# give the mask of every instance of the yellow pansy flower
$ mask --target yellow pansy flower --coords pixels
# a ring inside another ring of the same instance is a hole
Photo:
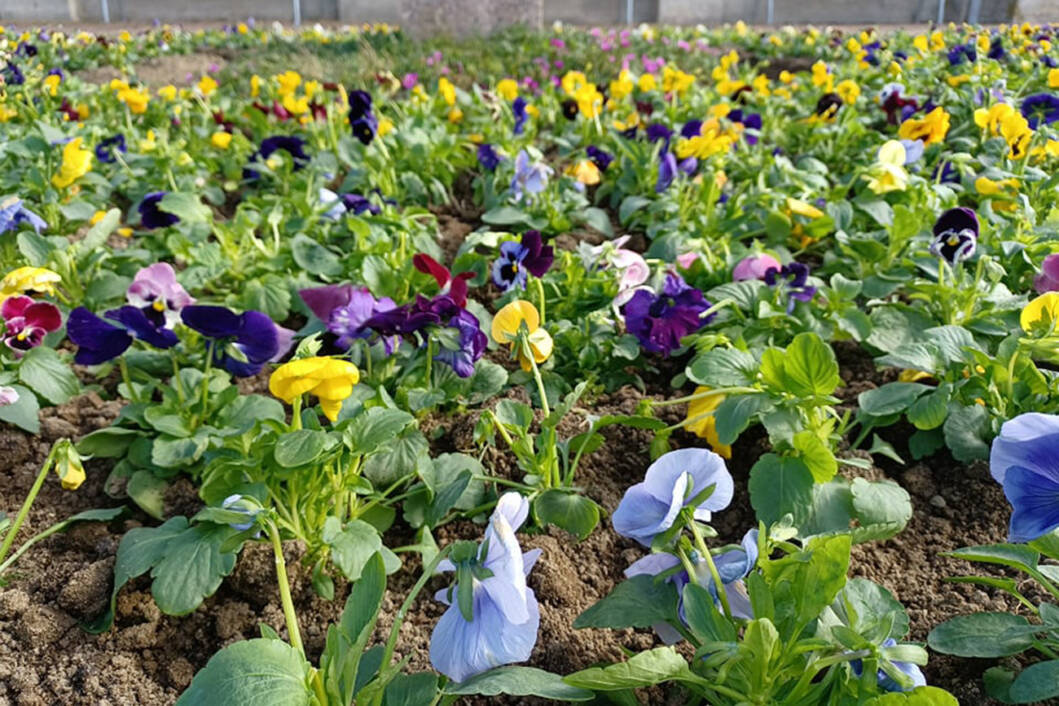
[[[447,118],[449,122],[455,124],[459,123],[463,120],[464,114],[462,110],[458,107],[453,107],[449,112]]]
[[[800,215],[812,219],[822,218],[825,214],[821,210],[803,200],[787,197],[786,202],[787,209],[790,213]]]
[[[518,84],[514,79],[506,78],[498,82],[496,90],[499,95],[507,101],[513,101],[518,95]]]
[[[756,92],[763,97],[771,97],[770,82],[767,76],[763,74],[759,74],[753,80],[751,84]]]
[[[1052,291],[1041,295],[1030,301],[1022,310],[1020,314],[1020,324],[1023,330],[1028,333],[1033,329],[1040,326],[1048,326],[1054,329],[1059,319],[1059,292]]]
[[[64,188],[68,187],[91,170],[93,155],[91,151],[81,148],[83,138],[77,137],[66,144],[63,149],[63,158],[58,172],[52,176],[52,184],[58,188]]]
[[[276,75],[275,79],[279,85],[277,91],[281,96],[293,94],[301,83],[302,81],[300,74],[291,70]]]
[[[732,449],[730,445],[720,443],[716,428],[716,419],[713,413],[726,397],[723,395],[714,395],[695,399],[689,402],[687,418],[689,422],[686,427],[688,431],[706,440],[715,453],[727,459],[731,458]],[[698,386],[695,391],[695,395],[709,392],[711,388],[704,386]]]
[[[645,73],[638,78],[637,85],[640,92],[648,92],[656,89],[657,85],[657,81],[654,75],[649,73]]]
[[[394,127],[394,123],[389,118],[380,118],[377,130],[377,136],[381,138],[393,131]]]
[[[0,123],[4,123],[17,116],[18,114],[17,110],[12,109],[0,104]]]
[[[106,215],[106,211],[102,210],[97,210],[90,219],[89,224],[91,225],[95,225],[103,220]]]
[[[667,64],[663,68],[663,90],[667,92],[672,92],[681,95],[687,91],[695,81],[695,77],[678,69],[677,70]]]
[[[53,74],[46,77],[43,82],[48,91],[51,96],[57,96],[57,88],[61,81],[61,77],[59,75]]]
[[[950,116],[940,105],[920,119],[909,119],[903,122],[898,131],[899,138],[913,140],[921,139],[927,145],[943,141],[950,127]]]
[[[441,77],[438,82],[438,92],[442,97],[446,104],[450,106],[454,105],[456,101],[456,94],[454,85],[445,77]]]
[[[847,79],[838,83],[834,91],[841,97],[846,104],[854,104],[861,93],[861,90],[856,82]]]
[[[589,83],[584,73],[577,71],[569,71],[561,78],[561,85],[563,90],[566,95],[573,97],[582,86]]]
[[[63,439],[56,443],[57,448],[54,458],[54,469],[59,478],[64,490],[76,490],[82,485],[86,477],[81,457],[74,446],[69,440]]]
[[[157,94],[166,101],[173,101],[177,99],[178,90],[174,85],[170,84],[158,89]]]
[[[207,97],[211,95],[216,91],[218,84],[213,78],[207,75],[203,75],[200,79],[197,85],[198,89],[203,96]]]
[[[126,87],[118,92],[117,96],[119,100],[127,105],[132,113],[137,114],[144,114],[150,99],[149,93],[145,90]]]
[[[227,149],[232,141],[232,134],[224,131],[219,131],[212,134],[211,139],[211,144],[218,149]]]
[[[603,100],[603,96],[593,84],[586,83],[575,92],[574,97],[578,106],[579,112],[587,118],[592,119],[598,116],[601,112]]]
[[[7,273],[0,282],[0,303],[10,297],[32,291],[51,295],[55,295],[55,285],[61,281],[61,276],[57,273],[45,268],[24,266]]]
[[[567,173],[574,177],[580,183],[586,185],[595,185],[600,183],[600,171],[597,165],[591,160],[586,159],[578,162],[567,169]]]
[[[893,191],[903,191],[907,186],[908,174],[904,167],[905,160],[907,155],[905,147],[899,140],[889,140],[880,148],[876,162],[868,173],[868,186],[870,190],[877,194],[887,193]]]
[[[518,358],[523,371],[531,371],[533,362],[542,363],[551,355],[553,347],[552,339],[546,330],[540,327],[540,315],[532,303],[522,300],[515,300],[498,311],[493,320],[491,330],[492,338],[498,343],[504,345],[513,344],[517,338],[522,325],[525,324],[528,333],[527,342],[533,358],[532,363],[524,354],[522,350],[518,350]]]
[[[631,77],[630,73],[627,69],[623,69],[616,80],[610,82],[609,87],[611,97],[615,100],[621,100],[632,93],[635,85]]]
[[[255,74],[251,76],[250,86],[251,84],[251,97],[255,98],[259,96],[260,92],[261,84],[261,77]]]
[[[153,130],[148,130],[145,139],[140,141],[140,151],[147,152],[151,151],[156,147],[155,134]]]
[[[325,416],[332,422],[336,421],[343,402],[352,394],[353,388],[359,381],[359,371],[355,365],[348,361],[331,357],[311,357],[291,361],[277,368],[269,378],[269,390],[273,395],[289,404],[293,404],[294,400],[307,393],[315,395]]]

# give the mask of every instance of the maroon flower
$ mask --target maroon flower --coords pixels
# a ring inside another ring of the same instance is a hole
[[[0,310],[5,326],[5,344],[19,355],[25,351],[40,345],[47,334],[59,329],[62,324],[62,317],[57,307],[47,302],[38,302],[27,296],[12,296],[5,300]]]

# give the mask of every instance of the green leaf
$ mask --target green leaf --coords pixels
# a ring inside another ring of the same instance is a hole
[[[816,483],[825,483],[831,480],[837,472],[838,463],[830,447],[819,438],[816,433],[811,430],[804,430],[795,434],[793,438],[793,447],[801,453],[801,459],[805,464]]]
[[[199,434],[192,438],[179,438],[163,436],[154,439],[150,447],[150,460],[154,465],[164,468],[170,468],[189,465],[198,460],[206,449],[210,438],[199,429]]]
[[[791,387],[790,392],[800,396],[829,396],[841,383],[838,364],[833,351],[830,346],[814,333],[801,333],[794,337],[784,356],[784,374]]]
[[[47,238],[29,230],[18,233],[16,240],[20,252],[26,259],[28,264],[37,267],[46,265],[52,253],[57,249]]]
[[[685,659],[672,647],[658,647],[632,656],[628,661],[603,667],[596,667],[583,670],[564,677],[563,681],[572,686],[599,691],[609,691],[650,686],[672,680],[682,680],[695,681],[699,680],[691,672]]]
[[[26,351],[18,368],[20,381],[54,405],[62,404],[80,392],[80,384],[71,367],[63,362],[55,350],[43,346],[39,346]]]
[[[358,677],[370,677],[374,670],[365,675],[362,668],[366,659],[365,648],[375,627],[386,587],[385,569],[381,556],[377,554],[365,563],[359,580],[354,583],[339,621],[329,626],[325,650],[321,656],[321,671],[324,676],[326,689],[336,703],[350,704],[356,692]]]
[[[401,436],[388,443],[367,457],[363,472],[364,476],[377,486],[388,486],[402,477],[416,472],[419,467],[429,462],[429,444],[423,434],[414,428],[408,430]]]
[[[870,482],[862,478],[855,478],[851,484],[852,501],[854,514],[860,526],[854,530],[854,541],[864,541],[868,538],[875,539],[884,539],[894,536],[903,530],[912,517],[912,506],[909,494],[898,483],[888,480]]]
[[[311,463],[320,457],[328,443],[328,433],[323,431],[308,429],[301,429],[280,435],[275,444],[274,453],[275,461],[280,465],[287,468],[293,468]]]
[[[682,603],[688,628],[703,642],[730,642],[735,640],[737,635],[732,623],[719,612],[716,606],[714,597],[707,589],[692,581],[684,586]]]
[[[902,639],[909,631],[909,618],[902,604],[883,586],[864,578],[854,578],[849,580],[835,601],[836,611],[846,624],[856,632],[866,636],[870,634],[874,642],[881,642],[887,638]]]
[[[163,406],[152,406],[145,409],[143,413],[143,418],[154,430],[173,437],[184,438],[191,436],[192,432],[186,420],[181,415],[177,414],[170,408]]]
[[[918,383],[898,382],[891,382],[880,387],[860,393],[858,397],[858,405],[863,412],[876,416],[884,416],[903,412],[909,407],[925,392],[931,389],[929,386]]]
[[[343,527],[336,517],[328,517],[324,525],[322,540],[331,547],[332,560],[342,573],[351,581],[358,580],[368,562],[382,547],[381,538],[374,527],[360,520],[352,520]]]
[[[288,282],[284,279],[272,274],[249,280],[244,283],[240,300],[244,309],[262,311],[274,320],[281,321],[287,318],[291,304],[291,294]]]
[[[1009,693],[1013,701],[1021,703],[1044,701],[1059,696],[1059,660],[1049,660],[1031,665],[1022,671],[1011,685]]]
[[[530,216],[522,211],[511,206],[502,206],[488,211],[481,216],[482,222],[492,225],[504,226],[515,225],[524,225],[530,220]]]
[[[150,470],[136,470],[129,479],[126,488],[127,495],[145,512],[156,519],[161,520],[163,516],[165,491],[168,487],[168,482],[156,476]]]
[[[177,702],[178,706],[215,706],[220,703],[235,704],[242,706],[308,706],[313,698],[309,685],[310,666],[299,651],[282,641],[258,638],[232,644],[216,653],[196,676]]]
[[[232,552],[222,552],[222,547],[236,531],[230,527],[203,523],[184,530],[166,543],[163,556],[154,566],[152,572],[152,593],[160,610],[169,615],[184,615],[195,610],[205,598],[213,594],[219,587],[223,578],[233,570],[240,545]]]
[[[445,694],[495,696],[502,694],[514,696],[532,696],[560,701],[588,701],[594,697],[592,692],[566,684],[561,676],[537,668],[520,666],[504,666],[495,668],[470,678],[463,682],[446,688]]]
[[[738,395],[726,397],[718,406],[714,412],[718,441],[722,444],[732,444],[747,427],[752,419],[760,413],[771,408],[772,403],[768,395],[762,394],[752,394],[750,395]]]
[[[886,201],[879,199],[863,199],[859,198],[852,201],[857,208],[866,213],[877,223],[881,226],[886,227],[891,226],[894,221],[894,212],[892,207]]]
[[[35,394],[26,387],[19,385],[11,385],[20,398],[13,404],[0,406],[0,421],[12,424],[34,435],[39,434],[40,430],[39,411],[39,404]]]
[[[402,410],[382,407],[372,407],[362,412],[354,418],[344,432],[344,441],[357,454],[368,455],[384,444],[390,441],[415,422],[415,418],[410,414]]]
[[[1023,630],[1030,625],[1026,618],[1008,613],[985,612],[955,617],[936,626],[928,635],[928,645],[933,651],[964,657],[991,658],[1015,655],[1033,646],[1033,635]]]
[[[533,503],[534,515],[541,525],[552,524],[574,535],[580,539],[585,539],[599,523],[599,509],[597,504],[589,498],[580,494],[557,489],[550,489],[538,496]]]
[[[963,462],[989,458],[989,446],[984,440],[989,431],[989,414],[984,406],[976,405],[966,406],[954,403],[950,406],[948,418],[944,422],[943,429],[946,443],[956,459]]]
[[[721,387],[749,385],[756,376],[758,364],[753,354],[734,348],[715,348],[695,357],[687,367],[685,371],[689,379],[698,384],[716,388]]]
[[[1028,546],[1011,544],[996,544],[994,545],[982,545],[962,548],[943,554],[950,557],[975,562],[997,564],[1005,566],[1021,571],[1028,572],[1037,569],[1040,556],[1038,552]]]
[[[914,459],[919,460],[931,455],[945,446],[944,434],[939,429],[928,431],[918,430],[909,437],[909,449]]]
[[[299,267],[313,275],[331,277],[340,275],[343,271],[343,267],[338,255],[322,244],[302,233],[298,233],[291,241],[291,254],[295,262]]]
[[[78,253],[92,253],[104,245],[112,232],[117,228],[120,223],[121,211],[115,207],[106,212],[103,219],[90,228],[83,239],[77,243]]]
[[[807,541],[802,551],[790,554],[776,560],[758,559],[761,571],[773,595],[776,611],[776,625],[784,639],[799,632],[811,621],[817,618],[824,607],[830,604],[845,584],[850,558],[851,537],[847,534],[828,537],[816,537]]]
[[[398,673],[385,687],[382,706],[430,706],[434,701],[437,691],[438,676],[427,671],[411,674]]]
[[[864,702],[864,706],[960,706],[959,701],[947,691],[936,687],[925,686],[916,688],[909,692],[896,692],[873,697]]]
[[[620,583],[605,597],[579,615],[573,623],[574,628],[601,628],[620,629],[630,627],[649,627],[656,623],[678,621],[677,610],[678,597],[676,589],[670,582],[656,581],[654,577],[646,575],[637,575]]]
[[[808,510],[812,504],[813,476],[804,462],[798,458],[778,456],[772,453],[761,456],[751,469],[748,486],[751,504],[759,521],[769,526],[782,518],[784,514],[792,513],[796,527],[802,525],[808,518]]]
[[[621,223],[627,224],[631,216],[638,211],[650,204],[651,200],[641,196],[631,195],[625,197],[622,201],[619,208],[619,219]]]
[[[533,420],[533,411],[531,407],[524,403],[509,399],[504,399],[499,402],[494,410],[494,414],[500,423],[518,429],[528,429]]]
[[[914,402],[908,410],[907,415],[909,420],[917,429],[926,431],[941,427],[948,415],[948,408],[951,397],[952,386],[948,383],[943,383],[934,391],[924,395]]]
[[[176,192],[166,193],[159,204],[159,209],[163,211],[177,216],[181,221],[186,223],[205,222],[211,217],[211,212],[209,208],[202,204],[196,194]]]

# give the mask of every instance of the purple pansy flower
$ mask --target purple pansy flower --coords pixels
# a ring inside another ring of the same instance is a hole
[[[1022,414],[1004,423],[999,434],[992,443],[990,459],[990,471],[994,479],[1003,486],[1005,495],[1012,506],[1012,512],[1009,528],[1009,542],[1030,542],[1059,527],[1059,416],[1034,412]]]
[[[1045,93],[1031,95],[1024,99],[1021,106],[1021,113],[1027,120],[1031,129],[1037,129],[1042,123],[1049,124],[1059,120],[1059,96]]]
[[[129,304],[140,309],[157,327],[172,329],[180,319],[180,313],[184,307],[196,302],[177,281],[175,271],[168,263],[159,262],[138,271],[127,291],[126,298]]]
[[[39,234],[41,230],[47,227],[46,222],[36,214],[25,207],[22,199],[12,196],[0,201],[0,234],[13,230],[23,223],[27,223]]]
[[[656,193],[662,193],[670,186],[678,173],[679,167],[675,155],[671,152],[667,150],[659,154],[659,172],[655,187]]]
[[[372,201],[369,197],[355,193],[340,194],[340,199],[345,206],[348,212],[354,215],[359,215],[366,212],[372,215],[379,215],[381,212],[381,207]],[[385,199],[383,200],[388,203],[394,203],[393,201]]]
[[[520,150],[515,160],[515,173],[510,184],[510,188],[515,201],[520,202],[524,196],[528,198],[540,193],[546,188],[549,177],[553,170],[542,162],[532,162],[526,150]]]
[[[972,63],[977,60],[977,53],[973,43],[967,43],[954,46],[948,51],[948,58],[950,65],[954,66],[962,64],[965,59]]]
[[[709,486],[714,486],[713,492],[695,507],[694,516],[697,521],[708,522],[714,512],[722,510],[730,504],[734,493],[734,482],[722,458],[710,450],[698,448],[686,448],[666,453],[649,466],[643,482],[631,486],[624,495],[612,517],[612,524],[618,534],[635,540],[648,548],[655,537],[672,527],[682,509]]]
[[[378,121],[373,111],[372,97],[368,92],[361,90],[356,90],[349,93],[348,100],[349,109],[348,118],[353,135],[365,146],[370,144],[378,131]]]
[[[138,207],[141,218],[141,225],[147,229],[153,229],[170,226],[179,222],[179,217],[160,208],[161,202],[168,192],[158,191],[146,194]]]
[[[384,297],[377,300],[367,288],[356,288],[349,284],[343,285],[332,285],[300,290],[299,294],[304,302],[317,317],[326,324],[329,331],[337,336],[336,346],[344,350],[348,349],[356,340],[371,338],[373,331],[366,324],[373,316],[398,308],[391,298]],[[396,349],[397,341],[392,337],[382,339],[388,353]]]
[[[979,229],[978,217],[973,210],[963,207],[956,207],[941,214],[933,228],[934,238],[929,248],[931,254],[941,258],[951,266],[969,258],[975,253]]]
[[[743,125],[744,128],[759,131],[763,126],[761,115],[756,113],[745,113],[742,109],[737,109],[732,111],[726,116],[729,121]],[[757,135],[747,133],[743,135],[748,145],[755,145],[758,141]]]
[[[212,340],[213,362],[237,377],[247,377],[257,374],[265,364],[282,353],[283,336],[272,319],[262,312],[253,310],[238,314],[223,306],[199,305],[189,305],[182,310],[181,317],[185,325]]]
[[[1059,253],[1052,253],[1044,258],[1041,269],[1041,273],[1034,278],[1034,286],[1037,292],[1041,294],[1051,291],[1059,291]]]
[[[595,164],[600,171],[606,171],[614,159],[614,156],[598,147],[594,145],[589,145],[586,150],[587,155]]]
[[[485,169],[489,171],[495,171],[502,158],[497,151],[494,146],[488,143],[483,143],[478,145],[477,152],[478,163]]]
[[[816,292],[816,287],[808,284],[810,270],[807,265],[797,262],[792,262],[783,266],[780,270],[770,269],[764,274],[764,280],[771,288],[780,284],[788,295],[787,312],[792,313],[798,301],[807,302],[811,301]]]
[[[71,311],[67,321],[67,335],[78,347],[74,362],[81,365],[96,365],[116,358],[127,350],[134,340],[141,340],[157,348],[168,349],[178,342],[176,334],[167,328],[156,326],[139,308],[130,305],[105,312],[103,319],[82,306]]]
[[[709,309],[710,304],[699,290],[692,288],[676,273],[667,273],[662,293],[641,289],[636,292],[624,307],[625,324],[628,331],[637,337],[645,351],[668,355],[678,349],[682,338],[702,328],[712,316],[703,319],[702,314]]]
[[[513,135],[520,135],[523,131],[525,123],[528,119],[527,102],[522,96],[517,96],[512,103],[512,109],[514,120]]]
[[[493,282],[505,292],[517,286],[521,289],[525,289],[528,273],[541,278],[554,262],[554,251],[552,247],[544,245],[540,232],[535,230],[531,230],[524,233],[520,242],[508,241],[500,245],[500,257],[494,262],[492,270]]]
[[[61,313],[55,305],[48,302],[38,302],[27,296],[18,295],[6,298],[0,308],[0,312],[4,325],[4,343],[20,357],[23,352],[40,345],[47,334],[58,330],[62,325]]]
[[[302,138],[295,136],[277,135],[262,140],[260,147],[250,158],[250,163],[267,161],[271,155],[278,151],[284,151],[289,155],[293,163],[293,170],[297,171],[309,164],[311,158],[305,151],[305,142]],[[250,166],[243,168],[243,179],[253,180],[260,178],[260,172]]]
[[[488,339],[485,333],[481,330],[479,321],[473,314],[456,304],[450,297],[443,295],[434,299],[441,304],[437,308],[441,320],[448,331],[440,332],[436,337],[440,344],[434,360],[447,363],[460,378],[470,378],[473,374],[476,361],[481,358],[488,344]]]
[[[528,517],[528,500],[511,491],[500,498],[492,515],[479,551],[479,565],[492,575],[485,578],[472,578],[473,619],[468,622],[454,599],[456,587],[437,591],[435,599],[449,606],[432,632],[429,652],[431,664],[441,673],[458,683],[497,666],[528,660],[536,641],[539,622],[539,607],[533,591],[526,585],[526,578],[540,554],[540,548],[522,553],[515,532]],[[451,561],[443,560],[439,565],[440,571],[452,571],[457,568]]]
[[[119,133],[102,141],[95,147],[95,156],[100,162],[107,163],[112,163],[116,161],[115,153],[127,153],[126,142],[123,134]]]

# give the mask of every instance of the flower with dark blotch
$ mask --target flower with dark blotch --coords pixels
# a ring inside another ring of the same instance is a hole
[[[957,45],[951,48],[948,53],[948,58],[950,65],[954,66],[962,64],[965,59],[973,64],[977,59],[977,53],[973,43],[969,43]]]
[[[161,202],[168,192],[158,191],[147,194],[138,206],[138,210],[141,216],[141,225],[147,229],[153,229],[171,226],[179,222],[179,217],[160,208]]]
[[[100,142],[95,149],[95,155],[100,162],[107,163],[112,163],[116,161],[115,153],[124,153],[127,151],[125,138],[123,134],[119,133]]]
[[[1004,58],[1006,54],[1003,45],[1003,41],[999,34],[993,36],[989,50],[986,56],[991,59],[999,60]]]
[[[747,113],[740,109],[736,109],[731,111],[726,117],[730,122],[742,125],[744,128],[759,131],[763,126],[761,115],[757,113]],[[755,145],[758,141],[758,136],[751,134],[744,134],[744,138],[748,145]]]
[[[523,97],[519,96],[512,101],[512,110],[514,118],[513,134],[517,135],[521,134],[528,119],[527,103]]]
[[[127,291],[126,298],[129,304],[141,310],[147,318],[157,326],[172,329],[180,319],[180,313],[184,307],[196,302],[177,281],[175,271],[168,263],[160,262],[141,269],[137,273]]]
[[[502,158],[499,154],[494,146],[488,143],[483,143],[478,145],[477,150],[477,156],[479,164],[485,169],[489,171],[495,171]]]
[[[842,97],[835,93],[825,93],[818,101],[814,110],[814,114],[825,121],[829,121],[833,119],[843,103]]]
[[[182,320],[185,325],[210,339],[214,364],[239,377],[247,377],[257,374],[266,363],[282,353],[279,327],[264,313],[253,310],[238,314],[222,306],[200,305],[185,306],[181,313]]]
[[[47,334],[58,330],[62,324],[61,314],[56,306],[48,302],[38,302],[27,296],[19,295],[5,299],[0,308],[0,312],[4,325],[4,340],[7,346],[19,356],[25,351],[40,345]]]
[[[1059,527],[1059,415],[1032,412],[1020,415],[1004,423],[999,434],[992,443],[990,458],[990,469],[992,477],[1003,486],[1005,495],[1012,506],[1009,530],[1009,542],[1029,542],[1041,537]]]
[[[904,85],[900,83],[890,83],[883,87],[878,96],[880,107],[887,113],[887,122],[892,125],[896,125],[907,118],[919,108],[917,100],[913,98],[909,98],[902,96],[905,89]]]
[[[377,133],[378,129],[378,120],[373,111],[372,99],[369,93],[362,90],[356,90],[349,93],[348,100],[349,109],[348,118],[353,135],[364,145],[369,145]]]
[[[5,83],[11,85],[19,85],[23,84],[25,80],[24,75],[20,68],[15,63],[7,62],[6,66],[0,73],[0,77],[3,77]]]
[[[488,338],[480,327],[480,323],[475,316],[455,303],[450,297],[442,295],[434,300],[441,303],[439,314],[443,328],[434,335],[439,344],[434,360],[448,364],[459,377],[466,378],[473,376],[475,362],[482,356],[488,344]]]
[[[1028,121],[1030,128],[1037,129],[1042,123],[1049,124],[1059,120],[1059,96],[1045,93],[1041,93],[1028,96],[1021,105],[1021,113]]]
[[[646,134],[649,141],[656,142],[660,140],[664,140],[664,145],[663,150],[668,150],[671,138],[674,131],[663,123],[651,123],[646,129]]]
[[[614,159],[613,155],[593,145],[589,145],[586,150],[587,156],[593,161],[600,171],[606,171]]]
[[[47,227],[46,222],[36,214],[24,206],[24,202],[16,196],[11,196],[0,201],[0,234],[16,229],[20,224],[25,223],[29,225],[39,234],[41,230]]]
[[[691,287],[676,273],[667,273],[661,294],[642,289],[637,291],[624,307],[625,324],[628,331],[637,337],[645,351],[668,355],[680,348],[682,338],[701,329],[712,317],[702,318],[703,314],[710,308],[710,304],[699,290]]]
[[[139,339],[155,347],[166,349],[176,344],[178,339],[171,330],[157,326],[147,318],[141,310],[133,306],[126,306],[106,312],[103,319],[83,307],[74,308],[67,319],[67,334],[70,340],[79,347],[74,360],[79,365],[96,365],[116,358],[127,350],[134,340]]]
[[[929,248],[931,254],[941,258],[951,266],[969,258],[975,253],[979,229],[978,217],[972,209],[962,207],[947,210],[941,214],[933,228],[934,238]]]
[[[679,166],[675,156],[672,152],[667,150],[659,154],[659,172],[655,187],[656,193],[661,193],[667,189],[672,183],[678,172]]]
[[[764,280],[769,287],[781,286],[788,295],[787,308],[788,313],[793,312],[797,302],[807,302],[811,301],[816,292],[816,287],[808,284],[810,269],[807,265],[797,262],[791,262],[779,270],[771,269],[767,270],[764,275]]]
[[[1039,294],[1043,294],[1047,292],[1059,292],[1059,253],[1052,253],[1044,258],[1041,268],[1041,273],[1034,278],[1034,287]]]
[[[449,295],[458,306],[464,307],[467,300],[468,287],[467,282],[475,276],[474,272],[463,272],[453,276],[449,269],[445,267],[428,255],[419,252],[413,258],[413,264],[416,269],[426,274],[430,274],[436,281],[440,289],[439,295]]]
[[[354,215],[359,215],[366,212],[372,215],[379,215],[382,209],[368,197],[357,193],[349,193],[338,196],[345,206],[348,212]],[[384,199],[389,204],[394,202]]]
[[[308,165],[311,159],[305,151],[305,142],[301,137],[280,135],[267,138],[262,141],[259,149],[250,157],[250,162],[266,162],[276,151],[285,151],[292,160],[294,172]],[[260,172],[250,166],[243,168],[243,178],[250,180],[260,178]]]
[[[573,99],[567,99],[561,103],[561,109],[562,113],[567,120],[575,120],[579,112],[579,109],[577,101]]]
[[[367,288],[356,288],[349,284],[331,285],[300,290],[299,295],[312,312],[318,317],[337,338],[335,343],[338,348],[345,350],[352,346],[355,341],[372,338],[373,330],[366,324],[373,316],[396,309],[397,305],[392,299],[385,297],[376,299]],[[382,339],[388,352],[392,352],[399,341],[392,337]]]
[[[500,245],[500,257],[494,262],[492,271],[493,281],[502,291],[506,292],[517,286],[521,289],[525,289],[528,273],[541,278],[554,262],[554,251],[552,247],[544,245],[540,232],[535,230],[531,230],[524,233],[520,242],[508,241]]]

